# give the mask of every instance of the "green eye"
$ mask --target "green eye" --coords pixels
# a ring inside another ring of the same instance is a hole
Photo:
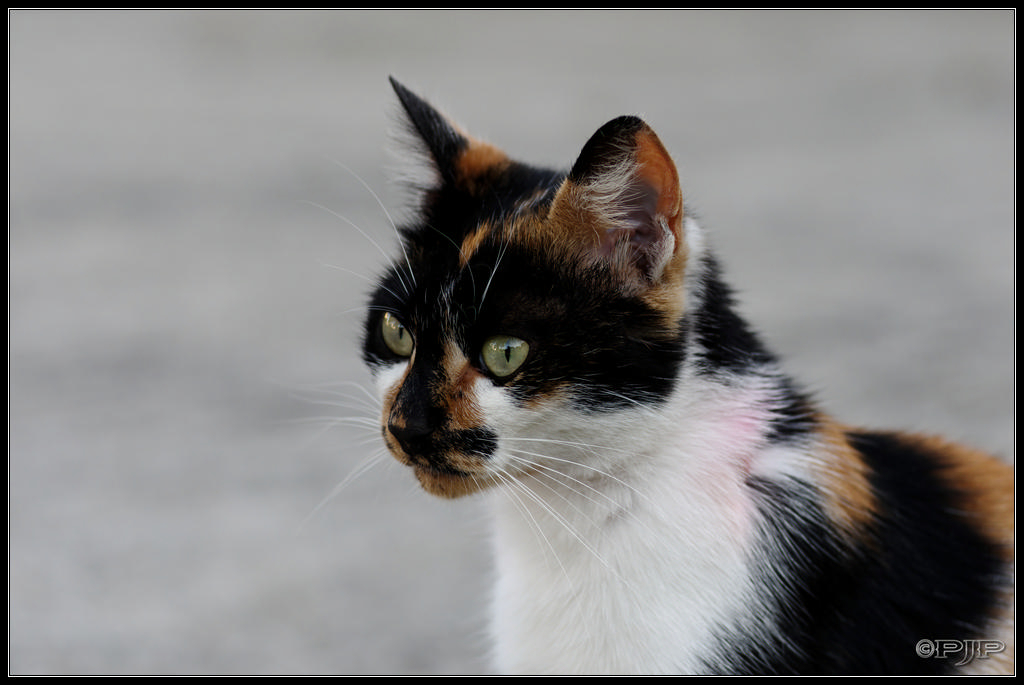
[[[407,357],[412,354],[414,342],[410,332],[399,319],[390,313],[385,313],[382,322],[382,336],[385,343],[390,350],[397,355],[403,357]]]
[[[485,342],[482,351],[482,360],[489,371],[499,378],[508,376],[515,372],[525,361],[529,352],[529,344],[521,339],[509,336],[495,336]]]

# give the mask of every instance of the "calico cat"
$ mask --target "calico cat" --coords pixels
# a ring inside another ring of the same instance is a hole
[[[493,622],[495,668],[504,673],[900,674],[1013,671],[1013,468],[985,454],[931,437],[849,428],[819,410],[788,376],[737,311],[699,225],[686,211],[674,163],[653,130],[638,117],[618,117],[593,134],[568,172],[528,166],[464,132],[422,98],[391,81],[435,177],[420,190],[419,216],[401,230],[401,251],[370,298],[362,351],[383,397],[381,432],[388,448],[429,493],[450,499],[489,489],[494,499],[496,573]]]

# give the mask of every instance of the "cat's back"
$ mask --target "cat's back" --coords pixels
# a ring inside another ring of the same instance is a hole
[[[988,453],[935,436],[900,432],[849,430],[848,441],[865,463],[874,498],[868,550],[879,556],[861,581],[870,593],[858,599],[865,605],[861,613],[868,620],[875,605],[902,608],[906,617],[857,626],[864,636],[877,642],[879,631],[895,640],[901,631],[914,643],[913,661],[939,661],[959,673],[1005,673],[1014,671],[1014,473],[1011,465]],[[849,631],[851,641],[856,640],[857,629]]]
[[[826,420],[819,428],[830,448],[809,451],[805,478],[789,480],[776,474],[751,479],[766,530],[758,549],[755,575],[766,593],[783,599],[774,620],[779,634],[787,637],[738,650],[730,649],[746,641],[743,631],[735,631],[723,644],[731,650],[712,662],[717,670],[735,672],[882,674],[1008,673],[1014,668],[1014,486],[1012,466],[989,454],[936,437],[900,432],[851,429]]]

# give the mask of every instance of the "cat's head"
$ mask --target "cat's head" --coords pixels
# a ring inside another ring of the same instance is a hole
[[[673,388],[685,353],[683,326],[688,244],[687,227],[676,167],[653,130],[637,117],[620,117],[601,127],[589,140],[568,173],[537,168],[514,161],[494,146],[474,139],[423,100],[393,81],[411,128],[429,158],[435,177],[420,197],[418,217],[401,230],[402,246],[370,300],[362,350],[383,395],[382,434],[389,451],[401,462],[411,467],[427,492],[453,498],[546,466],[535,455],[552,453],[524,441],[581,442],[588,428],[614,425],[614,416],[660,403]]]

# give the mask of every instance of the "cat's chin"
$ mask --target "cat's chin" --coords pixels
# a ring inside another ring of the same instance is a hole
[[[422,488],[431,495],[447,499],[454,499],[466,496],[487,488],[493,484],[490,477],[448,470],[443,470],[425,466],[413,465],[412,469]]]

